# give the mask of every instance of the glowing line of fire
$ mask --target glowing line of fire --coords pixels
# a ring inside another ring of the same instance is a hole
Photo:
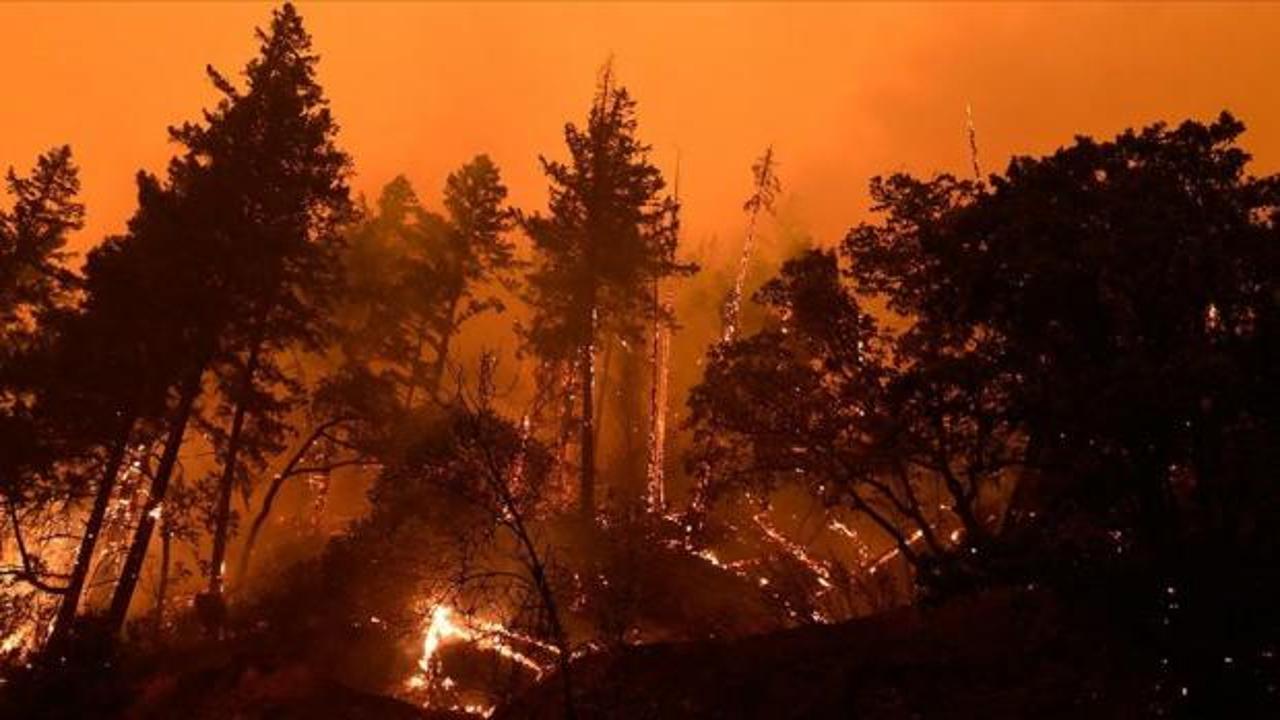
[[[512,630],[498,623],[478,618],[462,616],[455,620],[455,610],[449,606],[442,604],[434,607],[422,641],[422,654],[418,662],[418,671],[405,682],[409,689],[430,693],[440,670],[439,652],[448,642],[469,642],[479,648],[493,652],[532,671],[539,680],[549,668],[513,646],[513,642],[535,647],[550,654],[558,654],[558,650],[554,645]],[[488,717],[495,708],[479,705],[465,705],[452,708]],[[446,690],[453,686],[451,678],[441,677],[440,683]],[[425,704],[430,705],[429,694]]]
[[[647,501],[651,511],[660,512],[665,506],[665,464],[666,418],[668,409],[670,342],[669,330],[655,312],[651,365],[653,372],[651,395],[649,445],[649,455],[647,473]],[[670,309],[669,301],[659,299],[659,286],[655,283],[654,293],[655,304],[661,309]]]
[[[754,226],[755,220],[753,215],[751,226],[745,239],[739,259],[733,287],[730,293],[725,314],[725,323],[721,341],[727,343],[736,339],[740,317],[741,302],[751,258],[754,254],[755,238]]]
[[[873,563],[868,571],[870,574],[874,574],[880,567],[889,562],[901,554],[901,549],[895,547],[884,553]],[[913,545],[923,537],[923,530],[916,530],[907,540],[907,546]]]
[[[804,547],[784,535],[768,520],[766,510],[753,515],[753,521],[768,538],[784,550],[789,555],[806,567],[813,573],[819,585],[825,590],[833,588],[830,578],[830,571],[826,564],[813,558]]]
[[[761,209],[772,214],[774,197],[780,188],[774,170],[773,150],[770,146],[752,168],[754,183],[753,193],[744,207],[749,213],[748,226],[738,264],[733,286],[726,306],[725,319],[722,336],[722,342],[728,343],[736,338],[739,326],[741,308],[747,273],[753,256],[756,242],[756,225]]]

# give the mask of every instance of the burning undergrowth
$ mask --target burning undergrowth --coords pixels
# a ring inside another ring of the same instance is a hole
[[[370,490],[371,513],[330,542],[322,556],[281,573],[261,600],[238,619],[239,630],[273,647],[294,648],[294,656],[353,688],[396,695],[424,707],[485,714],[540,681],[562,673],[567,661],[636,644],[735,637],[798,625],[837,621],[895,601],[892,573],[873,589],[850,539],[831,528],[849,528],[794,496],[773,508],[759,504],[718,506],[698,521],[642,503],[601,513],[589,520],[562,508],[555,464],[523,427],[481,406],[418,418],[398,443],[401,460],[387,464]],[[799,542],[787,533],[818,533]]]

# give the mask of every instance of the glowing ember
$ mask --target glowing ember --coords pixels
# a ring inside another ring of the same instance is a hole
[[[966,132],[969,145],[970,157],[975,180],[981,181],[981,167],[979,163],[976,126],[974,122],[971,104],[967,103],[965,108],[966,114]]]
[[[32,634],[32,630],[31,626],[25,626],[12,633],[0,641],[0,656],[7,655],[15,651],[26,648],[30,639]]]

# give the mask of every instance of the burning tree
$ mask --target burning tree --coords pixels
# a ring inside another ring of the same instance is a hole
[[[143,245],[164,258],[176,247],[186,251],[180,271],[158,282],[184,281],[175,307],[186,311],[176,325],[186,343],[164,446],[109,612],[109,626],[118,628],[124,623],[185,435],[210,369],[219,383],[221,405],[215,412],[228,422],[216,425],[220,470],[211,483],[213,551],[209,569],[210,605],[221,605],[223,563],[231,524],[230,497],[236,483],[244,483],[246,463],[278,447],[283,430],[281,415],[293,405],[299,384],[282,366],[280,354],[288,349],[316,347],[326,324],[321,318],[333,287],[336,233],[351,209],[344,180],[348,158],[333,146],[334,125],[314,76],[315,59],[295,8],[287,4],[275,12],[270,32],[259,32],[262,56],[246,66],[247,92],[242,93],[228,80],[210,68],[210,79],[223,98],[202,124],[189,123],[170,132],[188,151],[171,163],[167,188],[147,178],[131,233],[143,264],[157,259],[141,252]]]
[[[568,365],[575,370],[579,433],[579,508],[584,517],[592,517],[596,510],[596,398],[597,348],[604,333],[614,333],[634,343],[642,337],[646,318],[663,311],[650,300],[654,279],[693,272],[693,268],[675,261],[675,237],[669,230],[675,201],[662,195],[665,184],[658,169],[648,159],[649,148],[636,138],[635,100],[616,82],[611,62],[603,68],[585,127],[567,124],[564,136],[572,159],[567,163],[542,159],[543,168],[551,181],[549,213],[528,218],[524,223],[538,253],[535,268],[527,277],[527,299],[535,314],[524,330],[525,342],[536,355],[552,363]]]
[[[776,174],[776,163],[771,145],[751,167],[753,183],[751,194],[743,205],[743,210],[747,213],[748,221],[746,232],[736,268],[733,283],[723,309],[722,342],[732,342],[739,332],[741,308],[747,276],[755,250],[758,220],[761,213],[773,214],[775,198],[782,188]]]
[[[715,468],[713,494],[743,484],[766,491],[793,482],[808,488],[824,503],[848,506],[870,521],[906,561],[919,570],[929,570],[929,558],[946,556],[962,541],[978,547],[994,525],[983,510],[999,499],[1003,472],[1021,459],[1018,435],[995,415],[1001,398],[998,379],[946,366],[944,357],[927,366],[924,357],[902,370],[900,346],[863,310],[841,278],[836,256],[828,251],[814,251],[786,264],[779,277],[765,285],[758,296],[774,311],[774,326],[718,349],[691,400],[697,442],[691,463]]]

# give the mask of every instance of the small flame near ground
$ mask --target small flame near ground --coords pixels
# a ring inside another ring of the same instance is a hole
[[[548,667],[520,650],[516,645],[535,648],[554,655],[559,651],[552,645],[511,629],[500,623],[466,615],[444,603],[432,607],[422,641],[422,654],[418,662],[417,671],[405,681],[407,689],[425,695],[424,707],[431,707],[433,690],[438,687],[447,690],[454,686],[453,680],[443,673],[440,652],[445,645],[457,642],[473,643],[477,648],[493,652],[531,671],[538,680],[548,671]],[[471,703],[455,705],[447,709],[489,717],[496,708],[492,706]]]

